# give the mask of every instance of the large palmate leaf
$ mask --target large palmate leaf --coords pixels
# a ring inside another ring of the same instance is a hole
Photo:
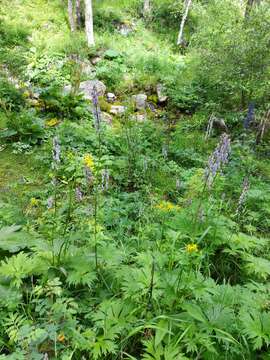
[[[13,226],[3,227],[0,231],[0,248],[3,250],[8,251],[12,253],[17,252],[20,250],[28,247],[29,248],[35,243],[34,238],[25,232],[23,231],[18,231],[22,228],[21,227],[20,225],[11,225]]]
[[[172,344],[167,345],[163,346],[160,344],[156,346],[154,341],[152,340],[147,340],[149,341],[144,341],[145,351],[143,355],[143,360],[183,360],[187,359],[180,351],[180,350],[179,346],[176,346]]]
[[[259,311],[253,310],[249,312],[243,311],[241,315],[241,320],[244,332],[247,337],[252,340],[253,345],[254,349],[261,349],[263,345],[270,346],[270,313],[264,312],[260,313]]]
[[[249,274],[253,274],[261,278],[266,279],[270,274],[270,261],[266,259],[261,257],[257,257],[249,254],[244,254],[243,257],[246,262],[246,267],[247,271]]]
[[[20,253],[4,260],[1,262],[0,271],[0,275],[5,277],[10,280],[12,285],[16,287],[20,287],[22,283],[22,279],[26,278],[28,276],[32,275],[35,271],[37,263],[35,258],[32,257],[27,254],[20,252]]]

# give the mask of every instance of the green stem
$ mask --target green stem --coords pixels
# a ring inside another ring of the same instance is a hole
[[[148,306],[146,307],[150,308],[152,304],[153,291],[154,283],[154,277],[155,267],[154,260],[153,258],[151,272],[151,277],[149,291]]]
[[[72,198],[73,188],[72,183],[71,186],[69,188],[69,200],[68,211],[65,223],[65,225],[63,233],[63,238],[65,237],[68,225],[71,219],[72,203]],[[61,245],[58,256],[58,264],[60,264],[60,261],[62,252],[62,250],[64,254],[66,254],[68,243],[68,241],[63,241],[63,243]]]
[[[97,236],[97,222],[98,204],[98,189],[96,189],[96,191],[94,201],[94,233],[95,249],[94,247],[95,253],[95,261],[96,271],[98,271],[98,253]]]

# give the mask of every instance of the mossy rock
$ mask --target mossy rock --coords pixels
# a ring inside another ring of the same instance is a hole
[[[106,101],[103,97],[99,97],[99,101],[100,109],[105,112],[108,112],[109,113],[111,108],[111,104]]]
[[[158,104],[158,96],[154,94],[149,96],[148,97],[148,101],[154,103],[154,104]]]

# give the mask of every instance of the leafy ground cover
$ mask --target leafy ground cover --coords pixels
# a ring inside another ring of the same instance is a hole
[[[1,155],[0,164],[0,252],[0,359],[109,359],[177,360],[186,359],[269,359],[270,329],[270,258],[269,254],[270,188],[269,133],[258,139],[259,125],[269,107],[269,54],[267,29],[270,19],[268,6],[255,11],[250,23],[243,23],[242,10],[235,1],[196,1],[188,24],[189,48],[181,53],[174,45],[183,8],[168,0],[154,2],[152,19],[142,19],[139,1],[103,1],[95,5],[97,47],[87,50],[82,30],[72,35],[68,29],[65,6],[59,1],[27,0],[4,1],[0,13],[0,96]],[[104,96],[92,103],[75,94],[63,94],[62,87],[70,83],[75,87],[89,76],[103,81],[117,96],[116,104],[127,108],[123,115],[113,117],[111,125],[101,120],[99,108],[109,113],[111,105]],[[153,107],[135,113],[131,96],[144,91]],[[102,59],[84,75],[73,60],[75,54],[88,63],[97,55]],[[159,104],[155,86],[160,82],[165,86],[169,98],[165,104]],[[225,119],[226,130],[214,126],[207,134],[210,115]],[[122,23],[132,27],[131,35],[122,36],[116,27]],[[143,115],[144,121],[135,121],[137,115]]]

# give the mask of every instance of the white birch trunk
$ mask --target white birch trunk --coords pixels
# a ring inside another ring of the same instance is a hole
[[[76,0],[75,3],[76,20],[76,22],[77,28],[80,28],[82,24],[81,13],[81,0]]]
[[[150,8],[151,10],[150,5],[150,0],[144,0],[144,5],[143,12],[144,16],[149,14],[150,12]]]
[[[74,14],[73,9],[73,0],[68,0],[68,13],[70,28],[72,32],[74,32],[76,27],[75,24]]]
[[[95,45],[94,35],[93,24],[93,15],[92,0],[85,0],[85,29],[88,46],[90,47]]]
[[[184,42],[183,36],[184,34],[184,28],[185,24],[188,14],[190,8],[192,3],[192,0],[186,0],[185,3],[185,7],[183,16],[181,21],[179,33],[177,43],[179,46],[183,44]]]

